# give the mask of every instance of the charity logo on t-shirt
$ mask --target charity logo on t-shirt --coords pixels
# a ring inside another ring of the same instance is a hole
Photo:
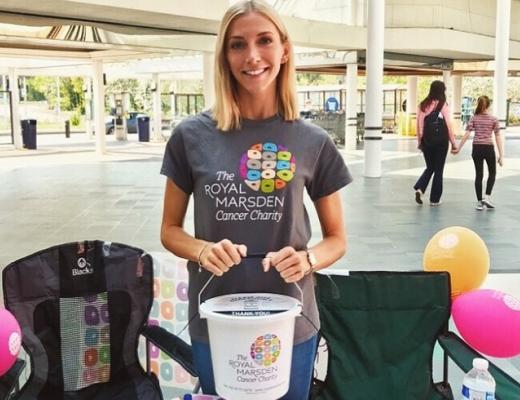
[[[296,171],[296,158],[286,146],[272,142],[252,144],[240,159],[237,172],[221,170],[215,172],[215,182],[204,185],[204,194],[215,201],[215,217],[217,221],[271,221],[278,222],[282,219],[285,197],[282,189],[286,188],[293,179]]]
[[[270,142],[253,144],[242,157],[240,161],[240,175],[250,189],[264,193],[272,193],[273,191],[282,189],[293,179],[296,168],[296,162],[295,158],[289,150],[284,146]]]

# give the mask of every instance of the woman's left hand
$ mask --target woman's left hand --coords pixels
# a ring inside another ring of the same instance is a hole
[[[310,268],[305,251],[297,251],[292,247],[288,246],[276,252],[271,252],[267,253],[265,258],[262,261],[262,265],[266,273],[272,266],[279,272],[281,277],[288,283],[293,283],[302,279]]]

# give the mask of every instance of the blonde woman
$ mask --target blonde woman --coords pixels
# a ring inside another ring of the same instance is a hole
[[[456,153],[460,151],[470,135],[471,131],[474,131],[473,145],[472,150],[472,157],[475,167],[475,189],[477,200],[477,204],[476,209],[480,211],[486,209],[494,209],[495,207],[490,198],[494,186],[496,175],[496,164],[503,165],[503,150],[498,119],[489,113],[490,99],[486,96],[480,96],[477,101],[477,106],[474,115],[470,120],[467,126],[465,134],[460,142],[459,148]],[[485,197],[483,197],[482,191],[484,160],[488,168],[488,177],[486,185]],[[493,140],[493,133],[494,133],[499,155],[497,161]]]
[[[325,131],[299,119],[295,88],[295,73],[292,45],[281,19],[271,7],[262,1],[244,1],[231,6],[222,19],[216,46],[215,79],[216,101],[211,110],[183,121],[175,130],[166,148],[161,174],[167,175],[161,236],[162,244],[174,254],[189,260],[189,302],[190,316],[197,315],[197,295],[212,274],[216,276],[204,293],[204,299],[230,293],[259,292],[279,293],[300,297],[293,282],[298,282],[304,293],[304,313],[307,318],[297,318],[295,332],[290,390],[282,399],[302,400],[307,398],[311,381],[319,321],[313,289],[312,272],[329,266],[346,252],[346,239],[340,190],[352,180],[342,158]],[[204,393],[215,393],[206,323],[197,316],[189,326],[196,365]],[[303,199],[304,189],[309,195],[319,216],[323,239],[308,249],[311,227]],[[194,200],[194,236],[183,228],[187,206],[191,195]]]

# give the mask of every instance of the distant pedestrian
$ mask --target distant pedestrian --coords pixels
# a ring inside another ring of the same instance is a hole
[[[459,152],[468,138],[471,131],[474,131],[472,154],[475,167],[475,190],[478,202],[476,208],[478,210],[491,209],[495,208],[490,199],[496,176],[496,164],[503,165],[503,150],[498,119],[489,113],[490,99],[486,96],[482,96],[478,98],[477,105],[474,115],[470,120],[467,126],[465,134],[461,140],[458,150],[454,151],[455,154]],[[488,169],[488,177],[486,185],[485,197],[483,197],[482,192],[484,161],[486,162]],[[493,140],[493,131],[499,155],[498,160],[496,158]]]
[[[446,88],[443,82],[437,80],[432,82],[430,88],[428,96],[420,103],[417,116],[417,133],[418,147],[423,153],[426,165],[426,168],[414,186],[415,194],[415,201],[419,204],[423,204],[422,197],[425,192],[433,175],[433,180],[430,195],[430,206],[437,206],[441,204],[441,198],[443,190],[443,172],[450,141],[454,152],[457,148],[451,122],[450,112],[446,100],[445,92]]]

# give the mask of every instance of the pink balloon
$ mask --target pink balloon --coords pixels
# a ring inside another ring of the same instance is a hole
[[[464,293],[457,297],[452,306],[452,314],[455,324],[461,335],[469,345],[478,351],[489,356],[505,358],[520,355],[520,301],[512,296],[499,291],[487,289],[482,289]]]
[[[12,314],[8,311],[0,307],[0,376],[4,375],[9,370],[16,360],[21,347],[21,331],[18,323]]]

